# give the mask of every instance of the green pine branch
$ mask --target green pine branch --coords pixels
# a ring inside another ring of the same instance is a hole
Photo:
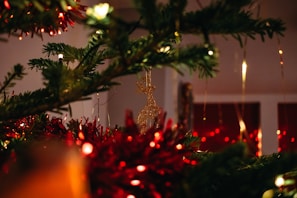
[[[8,75],[4,77],[4,82],[1,84],[0,89],[0,94],[5,94],[5,90],[14,86],[15,86],[16,83],[14,82],[17,80],[22,80],[25,75],[24,71],[24,67],[22,65],[18,64],[13,67],[13,71],[6,74]],[[4,99],[5,101],[5,98]]]
[[[136,9],[140,12],[139,17],[134,21],[127,21],[119,16],[115,12],[111,12],[104,18],[100,20],[89,14],[83,22],[94,31],[89,41],[84,48],[78,48],[62,43],[50,43],[44,46],[43,51],[48,57],[29,60],[29,66],[41,71],[44,82],[44,87],[38,90],[18,95],[0,104],[0,120],[16,119],[25,116],[61,108],[73,101],[85,99],[91,94],[100,91],[105,91],[118,84],[115,79],[120,76],[136,74],[150,67],[159,68],[166,66],[174,69],[181,73],[181,67],[187,67],[190,72],[197,71],[200,78],[214,77],[218,70],[218,51],[209,39],[209,35],[214,34],[231,35],[240,41],[242,36],[248,36],[254,39],[256,35],[266,38],[272,38],[275,34],[282,35],[285,29],[283,23],[277,19],[253,19],[250,11],[245,11],[244,6],[249,5],[252,1],[244,0],[237,1],[231,0],[216,0],[204,8],[196,11],[185,12],[187,1],[183,0],[177,1],[171,1],[167,4],[158,4],[154,1],[141,0],[136,2]],[[183,45],[183,37],[187,34],[193,34],[202,39],[201,44]],[[136,37],[135,32],[140,29],[147,30],[140,36]],[[58,60],[57,54],[63,54],[63,60]]]
[[[274,182],[276,175],[296,170],[297,162],[296,157],[296,153],[277,153],[260,157],[251,157],[247,155],[247,145],[242,143],[238,143],[228,147],[221,152],[215,153],[199,152],[195,154],[199,162],[197,166],[190,167],[185,170],[184,178],[181,182],[180,188],[174,193],[175,197],[186,197],[190,198],[199,197],[209,197],[207,198],[223,197],[236,198],[241,197],[245,198],[256,197],[261,197],[266,190],[275,188]]]

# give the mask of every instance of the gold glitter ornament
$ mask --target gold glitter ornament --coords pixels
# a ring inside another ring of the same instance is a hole
[[[136,83],[140,91],[146,95],[147,97],[146,105],[144,107],[140,112],[137,118],[137,123],[139,126],[141,135],[142,134],[146,133],[145,132],[152,124],[157,117],[160,112],[160,107],[157,105],[155,100],[153,96],[153,91],[155,90],[155,86],[152,85],[151,80],[151,76],[152,76],[151,72],[151,68],[150,68],[145,72],[145,76],[141,78],[141,80]]]

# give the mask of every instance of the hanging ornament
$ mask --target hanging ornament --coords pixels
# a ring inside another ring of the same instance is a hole
[[[137,85],[141,92],[145,94],[147,97],[146,105],[144,107],[140,112],[137,118],[137,124],[139,125],[141,134],[144,134],[147,129],[152,126],[152,125],[160,112],[160,107],[157,105],[155,100],[153,96],[153,92],[155,88],[156,87],[152,85],[151,80],[152,80],[151,73],[152,68],[151,67],[145,72],[145,76],[138,82],[137,81]]]

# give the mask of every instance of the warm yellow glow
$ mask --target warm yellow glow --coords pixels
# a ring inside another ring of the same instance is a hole
[[[155,142],[151,141],[149,145],[151,146],[149,147],[155,147],[156,146]]]
[[[278,187],[280,187],[284,185],[285,181],[283,177],[281,176],[277,176],[275,180],[275,185]]]
[[[157,131],[154,135],[156,141],[160,140],[161,138],[161,134],[158,132]]]
[[[242,82],[245,83],[246,81],[246,76],[247,70],[248,64],[247,66],[246,60],[243,60],[242,65]]]
[[[239,119],[240,132],[242,132],[246,131],[246,127],[245,122],[241,119],[240,121]]]
[[[181,145],[183,144],[177,144],[176,147],[177,150],[181,150],[183,146]]]
[[[165,47],[161,47],[159,50],[159,52],[164,53],[168,53],[170,50],[170,46],[163,46]]]
[[[84,155],[88,155],[92,153],[93,151],[93,145],[91,143],[87,142],[85,142],[82,146],[82,152]]]
[[[78,135],[79,139],[84,140],[85,138],[85,137],[82,131],[79,131]]]
[[[102,3],[98,4],[93,7],[88,8],[86,11],[86,13],[87,15],[95,17],[97,20],[101,20],[105,18],[108,13],[110,8],[108,3]]]
[[[132,186],[137,186],[142,182],[139,180],[131,180],[130,183]]]

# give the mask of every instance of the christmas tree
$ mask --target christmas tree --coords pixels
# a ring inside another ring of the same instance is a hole
[[[118,14],[110,4],[102,3],[89,7],[83,6],[78,1],[66,0],[47,1],[43,0],[21,1],[2,0],[0,12],[1,35],[8,34],[21,37],[31,35],[40,37],[44,34],[55,35],[64,31],[75,22],[82,23],[92,31],[90,38],[85,47],[79,48],[63,43],[48,43],[42,50],[49,58],[38,58],[29,60],[29,67],[40,71],[43,77],[44,87],[36,90],[15,95],[10,92],[17,80],[21,80],[25,75],[24,66],[18,64],[5,76],[0,88],[1,97],[0,110],[2,181],[7,181],[3,188],[3,195],[10,197],[18,197],[18,191],[9,189],[17,185],[26,196],[35,197],[42,193],[57,197],[81,197],[87,195],[93,197],[216,197],[250,197],[294,196],[295,191],[283,184],[281,190],[267,191],[274,188],[274,179],[276,175],[284,173],[293,177],[297,162],[295,153],[278,153],[274,155],[255,158],[248,155],[245,145],[240,142],[220,153],[211,153],[199,152],[199,138],[180,123],[174,124],[170,120],[166,121],[166,113],[159,111],[154,116],[153,124],[143,132],[141,127],[135,123],[131,111],[126,114],[126,126],[118,126],[111,128],[102,126],[95,121],[86,121],[72,120],[65,124],[61,118],[51,118],[45,113],[49,111],[58,112],[68,111],[71,115],[69,103],[80,100],[87,100],[91,94],[107,91],[118,85],[117,77],[137,74],[143,71],[149,72],[152,68],[170,67],[181,73],[185,67],[191,72],[197,72],[201,78],[215,77],[218,64],[218,50],[209,38],[211,34],[227,35],[237,40],[238,44],[242,46],[246,37],[254,39],[258,37],[263,40],[283,35],[285,27],[281,20],[269,18],[265,19],[254,18],[248,8],[255,2],[248,0],[217,0],[198,10],[186,11],[187,0],[163,2],[140,0],[133,2],[140,16],[134,20],[128,20]],[[189,34],[197,35],[201,42],[199,45],[183,45],[183,36]],[[37,188],[38,182],[46,182],[47,188]],[[47,170],[55,176],[54,181],[46,174]],[[68,175],[62,175],[70,169],[75,172]],[[65,151],[65,155],[57,155],[60,150]],[[63,188],[59,187],[63,181],[67,184]],[[58,182],[59,177],[67,179]],[[144,32],[138,37],[137,31]],[[48,191],[57,192],[51,195]],[[77,156],[78,151],[83,154]]]

